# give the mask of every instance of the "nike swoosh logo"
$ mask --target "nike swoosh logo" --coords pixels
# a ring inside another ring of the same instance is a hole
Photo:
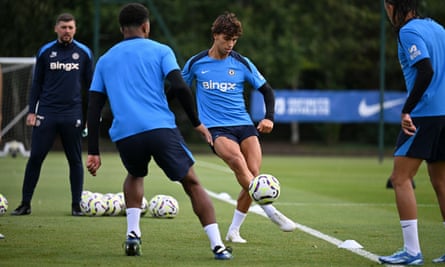
[[[205,70],[201,71],[201,74],[204,74],[209,72],[209,70]]]
[[[362,99],[360,103],[358,108],[358,112],[361,117],[367,117],[372,116],[379,113],[380,111],[380,103],[369,105],[367,104],[365,99]],[[389,109],[395,107],[404,103],[405,102],[405,98],[401,98],[399,99],[391,100],[383,102],[383,109]]]

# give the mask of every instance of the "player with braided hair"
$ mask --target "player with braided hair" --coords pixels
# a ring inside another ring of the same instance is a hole
[[[394,189],[396,202],[402,231],[404,244],[402,250],[391,255],[379,257],[380,262],[387,264],[408,265],[423,265],[423,258],[420,247],[418,233],[416,200],[411,181],[416,174],[422,162],[426,161],[429,176],[439,204],[442,217],[445,225],[445,106],[442,101],[445,97],[445,31],[442,25],[429,18],[420,17],[417,8],[417,0],[385,0],[385,7],[387,15],[396,32],[398,43],[398,55],[404,77],[408,96],[401,113],[401,130],[396,143],[391,181]],[[434,263],[445,262],[445,255],[433,260]]]

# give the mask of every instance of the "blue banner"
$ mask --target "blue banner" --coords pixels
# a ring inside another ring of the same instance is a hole
[[[400,123],[401,110],[406,99],[406,93],[402,92],[385,92],[383,103],[380,103],[380,92],[376,90],[326,91],[308,90],[275,90],[275,122],[285,123],[292,122],[335,122],[344,123],[377,122],[380,120],[380,111],[383,110],[383,118],[385,123]],[[258,121],[264,118],[265,110],[263,96],[259,91],[252,92],[250,110],[253,121]]]

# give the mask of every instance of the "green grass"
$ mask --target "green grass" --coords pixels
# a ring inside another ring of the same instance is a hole
[[[154,219],[144,216],[141,221],[143,236],[143,257],[125,257],[121,246],[125,237],[126,217],[70,217],[70,194],[67,174],[68,168],[63,153],[51,152],[46,160],[33,198],[31,215],[15,217],[8,214],[19,204],[26,158],[0,158],[0,191],[9,201],[9,213],[0,217],[0,231],[6,238],[0,241],[0,266],[258,266],[381,266],[375,262],[299,230],[292,233],[283,233],[266,218],[253,213],[248,216],[242,228],[242,236],[248,240],[248,244],[233,244],[235,259],[227,262],[214,261],[207,238],[192,211],[190,203],[179,185],[170,182],[155,164],[150,165],[150,174],[145,183],[145,194],[147,198],[159,193],[173,195],[179,201],[180,209],[179,216],[172,220]],[[364,250],[377,255],[391,253],[402,246],[401,232],[392,190],[384,189],[393,161],[387,157],[381,164],[376,157],[305,157],[264,155],[262,171],[277,176],[282,184],[282,193],[275,206],[298,223],[340,240],[355,240],[362,245]],[[419,232],[426,266],[431,266],[431,259],[445,253],[444,237],[445,232],[434,195],[423,165],[416,178],[416,191],[419,207]],[[230,171],[215,155],[195,155],[197,160],[196,171],[203,185],[212,192],[228,192],[234,199],[239,191],[239,187]],[[122,191],[122,183],[125,172],[116,153],[102,154],[102,166],[96,178],[85,174],[85,190],[104,193]],[[223,238],[231,221],[234,206],[213,198],[213,200]]]

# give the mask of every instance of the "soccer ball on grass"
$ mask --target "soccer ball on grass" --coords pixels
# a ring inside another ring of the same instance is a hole
[[[167,195],[155,195],[149,202],[148,211],[151,216],[157,218],[173,218],[177,216],[179,211],[179,205],[177,201],[174,197]]]
[[[105,214],[111,216],[118,216],[122,214],[122,211],[124,207],[124,205],[121,199],[118,195],[112,195],[106,199],[106,203],[107,209]]]
[[[8,202],[6,198],[5,198],[3,194],[0,194],[0,215],[2,215],[6,214],[8,207]]]
[[[249,187],[249,194],[253,200],[257,203],[261,205],[270,204],[279,198],[280,192],[280,184],[277,178],[272,175],[268,174],[261,174],[251,180]]]

